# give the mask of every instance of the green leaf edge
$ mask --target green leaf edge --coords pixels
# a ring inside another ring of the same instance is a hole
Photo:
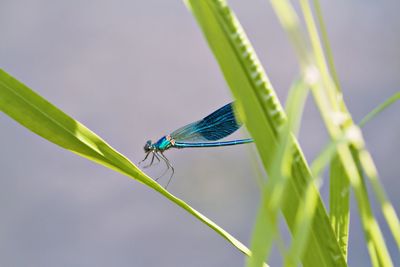
[[[239,108],[243,113],[243,119],[250,133],[255,140],[257,148],[267,172],[270,170],[272,160],[277,144],[277,135],[286,118],[278,99],[252,47],[239,23],[225,1],[217,0],[200,1],[196,0],[189,0],[185,2],[196,18],[219,64],[227,82],[238,102]],[[347,266],[338,244],[322,202],[318,194],[316,217],[314,222],[310,241],[312,245],[308,247],[302,259],[304,266]],[[295,172],[295,179],[289,184],[287,195],[295,197],[297,201],[288,201],[284,205],[283,210],[290,229],[294,224],[294,213],[311,174],[304,157],[296,140],[292,138],[294,144],[295,156],[294,168]],[[320,236],[324,236],[324,242],[321,242]],[[321,231],[316,235],[315,230]]]
[[[211,220],[187,204],[187,203],[173,195],[144,173],[124,156],[113,148],[97,135],[82,124],[65,113],[0,68],[0,110],[31,131],[59,146],[88,159],[102,165],[121,173],[148,186],[182,208],[208,226],[225,239],[240,251],[246,255],[250,255],[250,250],[242,243]]]

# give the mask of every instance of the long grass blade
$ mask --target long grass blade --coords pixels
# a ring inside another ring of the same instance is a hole
[[[286,116],[272,87],[240,24],[225,1],[209,0],[188,0],[186,3],[195,16],[218,62],[226,80],[234,95],[242,112],[242,118],[255,141],[262,162],[268,174],[271,172],[275,154],[278,148],[279,133],[286,120]],[[317,201],[317,209],[306,250],[302,258],[303,266],[347,266],[337,242],[325,209],[319,195]],[[282,210],[289,228],[293,231],[295,222],[295,215],[304,192],[311,177],[311,174],[305,159],[295,138],[291,137],[294,158],[292,166],[293,179],[290,179],[286,188]],[[257,267],[261,264],[261,260],[257,260]]]
[[[359,125],[361,128],[365,126],[366,122],[367,123],[378,115],[387,108],[391,106],[393,104],[400,99],[400,91],[398,92],[397,92],[387,99],[377,107],[375,108],[364,117],[359,123]]]
[[[304,16],[312,46],[311,53],[304,52],[299,56],[300,60],[303,53],[311,55],[301,65],[308,68],[303,71],[316,67],[316,82],[311,84],[313,94],[331,138],[334,139],[338,138],[347,127],[355,127],[350,115],[347,111],[343,100],[330,75],[313,17],[311,9],[307,0],[301,0],[300,5]],[[349,146],[340,145],[338,148],[338,154],[340,161],[355,192],[362,223],[370,254],[371,260],[374,264],[378,264],[386,266],[392,266],[391,260],[378,224],[372,212],[367,192],[360,173],[361,168],[369,167],[364,165],[357,165],[356,160]],[[357,153],[365,149],[362,138],[361,132],[359,132],[357,138],[354,138],[351,146],[356,148]],[[295,31],[293,28],[287,29],[288,34],[295,32],[301,33],[300,27],[297,26]],[[294,43],[296,47],[296,51],[305,46]],[[283,2],[292,9],[291,4],[287,1],[278,1]],[[278,9],[277,11],[278,17],[282,18],[286,15],[280,14]],[[311,67],[307,66],[311,63]],[[279,2],[275,0],[272,2]]]
[[[180,199],[171,194],[144,173],[125,157],[113,148],[102,139],[82,124],[75,120],[20,82],[8,74],[4,71],[0,69],[0,110],[31,131],[57,145],[86,158],[119,172],[148,186],[158,192],[171,201],[208,226],[224,238],[240,251],[247,255],[251,255],[249,249],[239,241],[215,223]]]
[[[286,105],[288,120],[284,125],[279,135],[279,143],[269,176],[269,180],[262,188],[262,202],[257,217],[252,237],[251,248],[253,255],[248,261],[248,266],[258,266],[263,259],[268,256],[278,231],[278,224],[279,212],[282,207],[288,182],[292,177],[291,168],[293,160],[291,152],[293,147],[292,138],[298,132],[301,116],[308,91],[308,89],[300,78],[299,80],[295,82],[291,88]]]
[[[313,162],[311,166],[313,177],[309,182],[303,196],[304,201],[300,204],[302,208],[297,211],[296,218],[296,224],[291,245],[287,254],[285,257],[285,266],[297,266],[305,247],[305,245],[308,239],[311,226],[315,213],[316,202],[318,194],[318,190],[322,183],[321,173],[336,154],[336,147],[340,144],[346,143],[349,139],[348,136],[344,136],[336,140],[330,142]]]
[[[343,166],[346,171],[355,190],[356,196],[362,216],[362,221],[366,237],[371,239],[374,250],[370,249],[371,258],[377,257],[379,265],[390,266],[392,262],[385,243],[379,226],[372,212],[372,211],[365,186],[360,186],[360,182],[363,178],[361,169],[363,169],[369,178],[382,209],[384,215],[396,240],[399,240],[400,227],[398,218],[381,185],[378,180],[378,175],[371,156],[365,147],[361,132],[357,139],[352,143],[351,147],[343,147],[338,149],[339,157],[341,158]],[[321,72],[322,79],[326,90],[326,94],[330,96],[335,95],[339,90],[331,83],[327,66],[324,58],[322,46],[320,45],[318,33],[313,17],[310,5],[308,0],[301,0],[301,5],[307,26],[317,64]],[[335,126],[329,119],[328,113],[340,111],[346,115],[348,121],[341,127],[355,126],[350,115],[346,110],[344,101],[336,96],[336,99],[342,100],[331,102],[333,110],[329,110],[329,106],[321,106],[321,110],[325,113],[325,122],[330,129],[330,133],[334,136],[336,131]],[[354,167],[350,165],[355,165],[359,172],[350,177],[349,173]],[[353,152],[351,160],[344,160],[350,156],[349,150]],[[337,104],[339,109],[335,108]]]
[[[350,186],[349,179],[338,156],[336,155],[332,160],[330,166],[330,216],[331,222],[341,248],[345,257],[347,258],[347,250],[349,233],[350,213]]]
[[[338,156],[337,156],[332,159],[330,166],[330,214],[331,222],[341,248],[345,257],[347,258],[347,250],[349,234],[350,212],[350,186],[349,179]],[[337,94],[341,96],[341,87],[339,78],[336,69],[327,31],[323,17],[320,2],[319,0],[313,0],[316,16],[316,21],[321,33],[321,40],[327,56],[327,61],[332,78],[336,86]],[[343,112],[346,112],[346,108],[342,103],[341,108]]]
[[[400,250],[400,227],[398,218],[393,207],[387,197],[382,187],[377,178],[377,173],[373,167],[369,172],[369,176],[375,192],[381,205],[385,217]],[[332,51],[330,47],[329,40],[325,24],[323,20],[322,12],[319,0],[313,0],[318,25],[321,33],[322,41],[325,49],[330,70],[338,91],[341,91],[340,84],[333,58]],[[331,178],[331,185],[339,186],[337,193],[338,192],[347,192],[348,182],[344,181],[343,177],[346,175],[340,162],[337,158],[333,161],[330,174],[336,176]],[[347,246],[347,242],[348,230],[348,217],[347,213],[348,207],[343,213],[343,218],[338,214],[335,215],[334,229],[339,231],[338,233],[337,231],[339,242],[344,250]],[[396,93],[364,117],[359,124],[361,128],[369,121],[395,102],[400,98],[400,92],[396,92]],[[372,160],[367,159],[371,157],[368,152],[358,152],[364,154],[365,161],[362,165],[371,169],[374,164]],[[340,211],[340,207],[331,207],[331,211],[338,212]],[[342,207],[348,205],[348,198],[343,197],[344,204]],[[344,102],[341,106],[343,111],[347,111]],[[337,198],[332,204],[340,204]],[[338,168],[338,175],[335,175],[335,169]],[[342,221],[342,229],[338,228]],[[336,196],[331,194],[334,198]],[[333,214],[331,213],[331,219]]]
[[[397,244],[398,249],[400,250],[400,226],[399,219],[393,206],[389,200],[381,183],[379,182],[378,175],[375,165],[369,152],[364,149],[362,149],[359,153],[357,158],[364,167],[364,171],[369,177],[374,190],[381,207],[382,212],[388,224],[394,238]],[[397,92],[394,94],[373,110],[364,117],[359,124],[360,127],[363,127],[378,115],[384,110],[393,104],[400,99],[400,92]]]
[[[313,0],[317,20],[316,21],[318,24],[321,34],[321,40],[326,52],[327,60],[331,74],[337,89],[341,91],[341,87],[338,75],[336,69],[334,61],[333,53],[331,48],[327,31],[325,23],[323,17],[321,5],[319,0]]]
[[[400,226],[399,219],[393,206],[389,200],[383,187],[378,178],[378,174],[371,156],[367,150],[363,149],[356,154],[356,158],[360,163],[365,173],[369,178],[378,201],[381,207],[382,212],[396,242],[398,250],[400,251]],[[380,246],[376,249],[381,249],[382,247]]]

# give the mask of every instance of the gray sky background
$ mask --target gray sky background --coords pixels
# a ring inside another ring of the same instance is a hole
[[[143,158],[143,145],[148,138],[154,140],[185,124],[198,119],[231,101],[231,96],[217,65],[194,19],[181,1],[87,1],[3,0],[0,4],[0,66],[69,114],[86,125],[135,162]],[[244,256],[211,230],[153,191],[130,179],[59,148],[28,131],[1,113],[0,118],[0,169],[0,266],[243,266]],[[346,102],[356,122],[400,88],[400,49],[400,2],[396,0],[372,1],[321,1]],[[167,154],[177,170],[169,189],[245,243],[249,243],[259,198],[256,182],[257,172],[253,170],[254,147],[248,145],[228,148],[172,151]],[[291,47],[267,1],[258,0],[244,1],[230,1],[263,63],[283,104],[292,80],[297,76],[298,67]],[[364,136],[377,164],[385,188],[398,213],[400,209],[399,178],[399,107],[398,103],[365,127]],[[305,111],[299,142],[310,162],[328,141],[326,132],[313,102],[310,98]],[[370,266],[360,224],[356,217],[357,209],[353,202],[350,236],[349,266]],[[400,257],[393,240],[389,238],[387,226],[383,223],[383,230],[396,264],[400,266]],[[270,262],[273,267],[281,264],[279,252],[275,249]],[[329,183],[326,178],[322,190],[327,200]],[[162,171],[159,167],[147,171],[155,176]],[[234,136],[247,136],[244,130]],[[282,223],[282,230],[287,236],[287,228]],[[377,212],[379,220],[383,222],[381,214]]]

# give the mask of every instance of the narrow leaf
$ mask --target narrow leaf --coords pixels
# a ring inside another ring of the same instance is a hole
[[[318,194],[317,193],[322,183],[321,173],[325,168],[336,153],[336,149],[337,145],[348,142],[347,138],[345,135],[344,137],[331,141],[319,154],[312,164],[311,169],[313,175],[313,179],[309,181],[303,197],[304,201],[300,204],[302,208],[297,211],[296,218],[296,224],[291,245],[285,259],[285,266],[297,266],[299,259],[304,251],[306,243],[309,237],[310,227],[315,214],[316,202]]]
[[[301,64],[304,72],[315,69],[314,82],[310,84],[316,102],[323,118],[328,131],[332,139],[336,139],[349,127],[358,130],[354,124],[339,91],[333,81],[328,69],[320,40],[311,9],[308,0],[301,0],[300,4],[304,17],[312,47],[312,51],[303,51],[299,54],[299,58],[304,60]],[[340,160],[354,190],[368,247],[371,259],[373,263],[388,266],[393,265],[385,243],[379,226],[372,212],[368,195],[364,183],[360,174],[360,168],[356,163],[356,157],[362,151],[368,153],[365,149],[361,132],[355,131],[356,135],[352,138],[351,147],[342,145],[338,146],[337,152]],[[289,35],[303,35],[299,25],[292,25],[291,29],[286,29]],[[307,46],[294,42],[297,52]],[[285,17],[278,9],[277,14],[281,19]],[[361,162],[362,168],[365,169],[369,167],[365,163]],[[291,9],[291,5],[289,1],[284,1],[285,4]],[[356,149],[356,154],[353,153],[352,147]],[[301,56],[305,54],[310,55],[305,58]]]
[[[267,173],[271,173],[272,163],[278,144],[278,136],[279,130],[286,120],[286,116],[272,87],[240,24],[228,6],[225,1],[209,0],[188,0],[186,2],[196,18],[218,62],[228,84],[243,111],[243,118],[250,133],[255,140],[259,154]],[[328,217],[319,194],[317,201],[317,208],[311,231],[311,235],[304,254],[302,260],[304,266],[347,266],[337,242]],[[285,199],[282,210],[290,229],[294,230],[295,215],[304,192],[311,177],[311,174],[303,154],[296,140],[292,138],[294,154],[292,169],[293,177],[288,184],[285,194]],[[260,266],[261,262],[257,260],[256,266]]]
[[[180,199],[171,194],[144,173],[125,157],[114,149],[98,136],[83,125],[69,116],[23,84],[8,74],[4,71],[0,69],[0,110],[33,132],[41,136],[51,142],[84,157],[117,171],[150,187],[161,194],[168,199],[208,226],[224,238],[239,250],[245,254],[250,255],[249,249],[236,239],[212,221],[197,211]]]
[[[387,99],[377,107],[374,109],[369,113],[360,121],[359,125],[360,127],[364,127],[366,123],[367,123],[374,118],[384,110],[393,104],[400,99],[400,92],[396,92],[396,93]]]
[[[334,230],[341,248],[346,258],[347,256],[347,249],[349,232],[350,212],[350,186],[349,179],[338,157],[336,155],[331,162],[330,167],[330,215],[332,226]]]

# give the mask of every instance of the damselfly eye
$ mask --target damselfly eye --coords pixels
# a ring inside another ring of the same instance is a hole
[[[145,153],[148,153],[151,149],[151,140],[149,140],[145,143],[144,148]]]

